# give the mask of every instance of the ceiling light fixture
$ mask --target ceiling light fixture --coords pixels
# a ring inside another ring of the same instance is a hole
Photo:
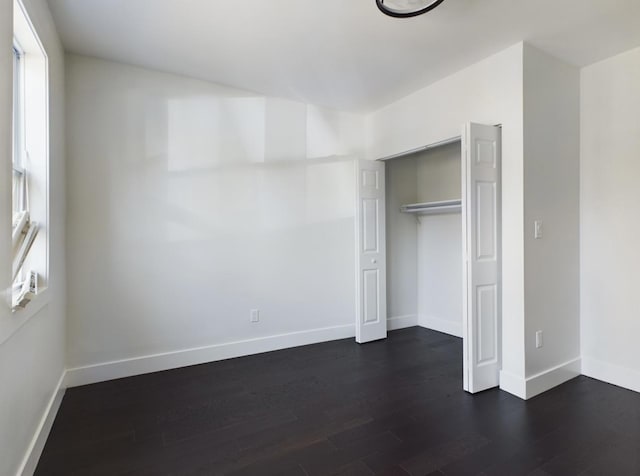
[[[398,18],[405,18],[412,17],[426,13],[432,10],[442,3],[445,0],[376,0],[376,4],[381,11],[387,15]]]

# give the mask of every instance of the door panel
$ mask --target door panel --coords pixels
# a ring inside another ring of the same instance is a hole
[[[496,184],[492,182],[486,182],[478,181],[476,184],[476,204],[475,208],[477,216],[476,225],[476,259],[481,261],[484,260],[495,260],[497,252],[496,219]]]
[[[478,364],[494,363],[497,358],[497,341],[496,337],[497,325],[496,319],[497,315],[497,285],[483,285],[476,288],[476,306],[478,329],[478,333],[476,337],[476,347],[477,351],[476,360]]]
[[[378,253],[378,242],[379,238],[378,233],[378,217],[379,199],[374,199],[366,198],[362,200],[363,214],[363,227],[364,231],[363,236],[363,252],[374,253]]]
[[[464,389],[472,393],[499,386],[501,313],[500,258],[501,210],[500,167],[501,161],[500,128],[470,123],[466,125],[463,134],[463,164],[462,183],[464,278],[463,334],[464,340]]]
[[[379,277],[379,270],[375,269],[370,269],[363,271],[363,289],[364,293],[363,302],[363,322],[366,324],[378,322],[380,313],[379,306],[380,302],[379,298],[380,294]]]
[[[385,194],[384,163],[379,161],[357,161],[358,170],[356,228],[357,238],[356,317],[356,341],[362,343],[385,338],[387,334],[386,319],[386,257],[385,234]]]

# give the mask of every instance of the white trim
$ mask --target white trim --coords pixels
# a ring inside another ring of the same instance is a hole
[[[22,50],[23,68],[25,123],[23,128],[25,133],[23,163],[31,182],[38,182],[30,190],[34,197],[26,196],[30,204],[29,211],[32,219],[40,224],[40,233],[34,244],[34,248],[30,252],[31,258],[30,268],[39,273],[42,285],[47,287],[49,278],[50,234],[50,150],[50,91],[49,56],[41,40],[37,29],[32,21],[24,0],[13,0],[15,5],[13,20],[14,36]],[[27,132],[32,129],[32,134]]]
[[[547,391],[567,381],[579,376],[581,373],[581,358],[579,357],[572,360],[527,378],[526,381],[526,398],[528,399]]]
[[[586,376],[633,391],[640,392],[640,372],[634,369],[620,366],[589,357],[582,357],[582,373]]]
[[[431,316],[420,315],[417,323],[422,327],[440,332],[461,338],[463,337],[462,326],[462,319],[458,322]]]
[[[525,379],[506,371],[501,370],[499,376],[500,383],[499,387],[500,389],[518,397],[526,401],[526,381]]]
[[[526,400],[534,397],[580,375],[581,375],[581,358],[578,357],[570,361],[556,366],[534,375],[526,378],[517,376],[505,371],[500,371],[500,388],[522,399]]]
[[[126,377],[205,363],[288,348],[346,338],[355,337],[355,325],[347,325],[322,328],[214,345],[130,358],[86,366],[67,369],[64,387],[72,387]]]
[[[426,145],[394,154],[376,159],[376,160],[381,161],[385,161],[399,158],[403,158],[410,155],[429,150],[439,147],[461,142],[463,136],[455,136]]]
[[[22,462],[16,474],[18,476],[30,476],[34,474],[36,468],[41,455],[59,409],[66,389],[63,385],[65,378],[65,372],[63,371],[56,386],[27,450]]]
[[[387,329],[390,331],[412,327],[418,326],[418,316],[415,314],[409,314],[411,315],[406,315],[390,317],[387,320]]]

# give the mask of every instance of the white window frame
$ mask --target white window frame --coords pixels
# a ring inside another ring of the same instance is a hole
[[[25,126],[24,119],[25,114],[24,109],[24,74],[23,61],[24,53],[14,38],[13,51],[13,119],[12,123],[13,133],[12,170],[13,168],[12,191],[12,211],[13,215],[19,212],[27,209],[25,183],[25,172],[23,155],[25,154],[24,131]]]
[[[24,52],[14,37],[13,46],[13,82],[12,86],[13,92],[12,105],[13,107],[12,114],[12,216],[14,221],[16,221],[16,216],[21,212],[28,211],[28,201],[26,198],[26,171],[24,167],[24,157],[25,152],[24,133],[25,126],[24,95],[24,70],[23,66],[24,62]],[[24,273],[21,268],[17,277],[14,279],[13,284],[19,283],[24,281]],[[14,222],[13,244],[15,248],[16,235]]]
[[[16,108],[14,112],[13,176],[15,181],[20,180],[20,184],[12,195],[12,212],[28,211],[29,225],[23,228],[22,247],[32,238],[22,267],[19,253],[14,242],[14,257],[11,272],[14,276],[19,265],[23,269],[12,283],[11,304],[13,315],[12,321],[7,326],[0,322],[0,343],[49,302],[48,284],[49,273],[49,92],[48,57],[22,0],[14,0],[14,89],[13,101]],[[15,307],[16,298],[26,291],[34,291],[28,295],[28,307]],[[32,271],[37,274],[36,283]],[[20,217],[18,212],[14,217]]]

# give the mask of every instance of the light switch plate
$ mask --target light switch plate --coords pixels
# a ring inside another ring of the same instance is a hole
[[[544,344],[543,337],[543,331],[537,331],[536,334],[536,348],[542,348]]]
[[[541,220],[538,220],[534,221],[534,238],[537,239],[541,239],[543,236],[543,224]]]
[[[258,309],[252,309],[250,312],[250,322],[255,323],[259,322],[260,318]]]

